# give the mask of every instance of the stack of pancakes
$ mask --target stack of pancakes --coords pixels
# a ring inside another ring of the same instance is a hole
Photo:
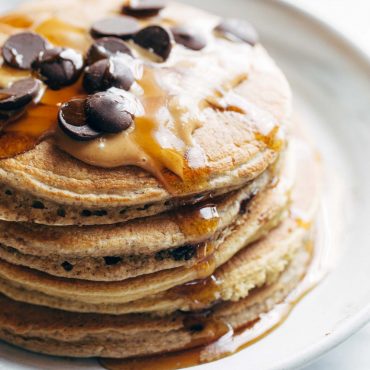
[[[255,45],[248,78],[237,87],[238,93],[261,111],[263,115],[210,108],[205,112],[208,121],[194,133],[194,138],[207,156],[207,180],[197,184],[197,173],[174,191],[143,169],[129,166],[111,169],[94,167],[73,158],[59,149],[53,139],[45,140],[32,150],[18,156],[0,161],[0,339],[34,351],[56,355],[84,357],[100,356],[118,358],[148,355],[198,346],[215,340],[224,333],[221,325],[237,329],[255,320],[285,298],[305,274],[310,258],[310,251],[306,246],[317,203],[317,163],[310,147],[290,122],[290,91],[285,78],[261,46]],[[109,14],[119,5],[117,1],[94,1],[101,11],[85,1],[62,3],[63,9],[68,8],[67,15],[80,4],[94,9],[92,19]],[[279,128],[279,146],[275,137],[257,135],[264,129],[266,114]],[[62,4],[50,1],[27,6],[34,10],[47,8],[59,12]],[[164,11],[181,14],[184,7],[172,5]]]

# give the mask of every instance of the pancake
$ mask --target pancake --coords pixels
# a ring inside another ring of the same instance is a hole
[[[235,87],[237,93],[248,101],[248,111],[242,114],[212,106],[204,109],[204,124],[193,132],[193,139],[207,158],[206,173],[207,181],[193,181],[204,176],[198,171],[190,171],[189,178],[179,182],[176,177],[170,176],[172,191],[163,187],[163,183],[148,173],[136,167],[127,166],[113,169],[94,167],[77,160],[59,150],[51,139],[44,141],[34,149],[13,158],[0,161],[0,181],[1,187],[0,218],[9,221],[23,221],[58,225],[112,223],[126,221],[133,218],[151,215],[170,209],[179,204],[177,198],[189,198],[194,201],[194,194],[219,194],[244,185],[257,177],[276,160],[282,147],[276,143],[284,141],[284,132],[280,129],[288,119],[290,112],[290,90],[283,75],[260,45],[249,50],[250,60],[245,60],[248,72],[248,78]],[[90,22],[95,19],[99,19],[117,10],[117,1],[110,0],[103,6],[99,0],[89,4],[82,1],[74,2],[70,5],[76,14],[84,14]],[[219,18],[176,4],[165,9],[164,19],[175,19],[189,13],[189,19],[202,19],[204,24],[210,27],[217,23]],[[59,2],[55,0],[45,4],[47,12],[64,20],[65,14],[65,6],[61,11]],[[270,126],[278,129],[279,133],[275,139],[269,130]],[[103,10],[92,14],[85,7]],[[173,54],[183,52],[174,47]],[[32,13],[36,17],[42,17],[42,13]],[[165,68],[171,68],[171,64],[164,63]],[[186,90],[178,92],[186,94]],[[175,189],[180,186],[180,191]]]
[[[166,300],[162,293],[177,286],[199,279],[204,279],[213,274],[215,270],[217,275],[218,268],[226,263],[237,271],[237,260],[244,260],[238,253],[256,255],[261,259],[250,257],[253,262],[249,265],[243,261],[242,265],[251,287],[263,284],[268,277],[270,268],[272,274],[281,271],[289,260],[292,253],[307,232],[306,228],[313,218],[318,205],[319,183],[318,179],[320,171],[315,156],[309,146],[299,138],[292,138],[290,145],[294,148],[295,157],[300,165],[296,174],[295,181],[291,196],[290,216],[275,230],[265,237],[272,240],[266,243],[271,249],[272,260],[263,258],[270,255],[266,249],[263,239],[254,246],[243,249],[256,239],[256,235],[246,233],[245,226],[248,222],[238,224],[218,247],[210,259],[189,268],[181,267],[120,281],[104,282],[94,282],[82,280],[59,278],[28,268],[12,265],[0,259],[0,292],[8,295],[12,298],[36,304],[76,311],[119,313],[148,310],[156,310],[156,301],[161,310],[168,310],[167,304],[174,309],[178,307],[172,295]],[[180,309],[187,309],[186,297],[180,297]],[[238,285],[243,286],[242,282],[238,280],[238,271],[236,273]],[[231,271],[225,274],[233,281]],[[132,301],[142,300],[137,307]],[[160,295],[152,301],[150,300],[153,295]],[[234,287],[237,292],[239,288]],[[278,242],[282,239],[283,243]]]
[[[252,240],[254,235],[259,236],[266,232],[280,220],[288,205],[288,194],[291,189],[295,170],[294,153],[287,153],[286,158],[280,166],[279,175],[271,182],[267,172],[259,179],[259,183],[242,189],[226,197],[205,204],[171,213],[113,226],[79,227],[53,227],[18,223],[0,222],[0,258],[13,264],[25,266],[46,272],[51,275],[88,280],[104,281],[121,280],[166,269],[183,266],[190,267],[206,258],[211,251],[210,244],[214,250],[222,243],[238,224],[245,224],[244,233]],[[258,192],[257,186],[266,188]]]
[[[17,302],[0,295],[0,338],[29,350],[54,355],[78,357],[92,357],[101,356],[115,358],[124,358],[136,356],[143,356],[189,348],[212,342],[225,333],[225,323],[236,329],[244,326],[248,322],[252,322],[281,302],[299,282],[306,270],[310,255],[302,247],[293,261],[276,282],[261,289],[257,289],[246,298],[237,302],[221,303],[215,306],[210,313],[193,317],[179,313],[159,318],[143,314],[114,316],[110,315],[82,314],[71,313]],[[28,311],[28,315],[22,314]]]
[[[82,357],[106,357],[105,365],[115,364],[108,359],[126,359],[197,348],[200,361],[213,360],[213,347],[237,330],[250,326],[283,301],[297,286],[307,270],[311,260],[313,227],[320,196],[320,167],[314,150],[291,120],[291,92],[285,77],[260,43],[253,29],[248,23],[227,20],[176,2],[145,16],[129,0],[40,0],[24,4],[16,12],[0,17],[0,36],[3,60],[0,66],[1,108],[13,121],[0,123],[0,339],[32,351],[59,356]],[[29,43],[30,38],[40,45],[41,52]]]

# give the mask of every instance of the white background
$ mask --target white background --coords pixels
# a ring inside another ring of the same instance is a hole
[[[302,7],[329,23],[354,42],[370,56],[370,0],[284,0]],[[305,370],[370,370],[370,324],[358,333],[315,363],[305,368]],[[14,6],[19,1],[13,0],[0,0],[0,9],[2,9]],[[226,0],[214,0],[217,1],[228,1]]]

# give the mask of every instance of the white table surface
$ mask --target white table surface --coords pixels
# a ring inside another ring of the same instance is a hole
[[[369,21],[370,13],[370,0],[283,0],[292,4],[298,5],[326,21],[354,42],[370,56],[370,25]],[[358,333],[314,363],[304,369],[307,370],[370,370],[370,323]],[[0,0],[0,10],[6,8],[14,6],[19,1],[13,0]],[[214,0],[217,1],[228,1],[226,0]]]

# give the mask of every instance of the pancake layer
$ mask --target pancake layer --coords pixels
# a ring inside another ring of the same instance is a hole
[[[193,139],[202,150],[207,158],[207,181],[198,181],[203,175],[198,172],[191,173],[185,182],[172,177],[167,180],[173,185],[171,192],[149,173],[134,167],[123,167],[115,169],[103,169],[84,164],[59,150],[52,140],[45,141],[32,150],[17,157],[0,161],[0,181],[1,187],[0,218],[9,221],[22,221],[61,225],[82,224],[97,224],[121,222],[134,218],[151,215],[173,208],[180,204],[194,201],[198,195],[219,194],[243,186],[263,173],[276,159],[282,146],[277,146],[266,127],[267,123],[278,128],[289,120],[290,108],[290,90],[283,75],[260,45],[250,49],[250,60],[245,60],[249,77],[236,86],[235,92],[245,99],[249,105],[248,111],[244,114],[212,107],[204,109],[204,124],[194,132]],[[70,4],[76,14],[84,14],[84,24],[90,24],[94,21],[117,12],[118,1],[114,0],[105,1],[104,7],[99,0],[95,0],[87,6],[84,1],[75,1]],[[173,4],[164,9],[163,18],[178,22],[179,14],[186,19],[200,19],[211,29],[220,19],[206,13],[178,4]],[[61,10],[60,1],[54,0],[44,4],[44,10],[38,12],[25,8],[31,18],[31,14],[35,17],[35,21],[48,15],[66,21],[65,6]],[[175,47],[172,53],[182,55],[182,48]],[[278,141],[284,141],[284,133],[280,129]],[[96,9],[96,13],[92,14],[85,8]],[[2,32],[14,32],[7,26]],[[172,68],[169,61],[164,67]]]
[[[259,42],[218,36],[215,27],[223,22],[222,18],[173,2],[154,17],[137,18],[138,27],[146,32],[149,25],[161,25],[161,34],[169,35],[170,58],[153,59],[156,48],[145,49],[135,41],[140,33],[134,33],[125,44],[132,55],[120,56],[135,64],[137,74],[127,95],[143,108],[131,114],[131,126],[119,134],[103,131],[87,143],[69,136],[60,127],[29,150],[0,161],[0,339],[32,351],[60,356],[83,357],[132,358],[188,349],[211,343],[228,333],[254,322],[284,300],[305,275],[311,259],[310,240],[320,192],[320,169],[314,151],[290,121],[291,93],[286,79]],[[22,6],[17,13],[0,18],[0,42],[22,31],[39,33],[54,45],[72,48],[86,56],[86,50],[96,42],[90,29],[93,23],[104,18],[122,15],[123,0],[40,0]],[[35,108],[58,112],[60,105],[76,96],[82,87],[77,83],[56,93],[47,88]],[[185,24],[205,35],[208,44],[204,49],[195,51],[174,40],[171,27]],[[31,71],[9,73],[6,66],[0,66],[0,85],[29,76]],[[88,106],[80,114],[85,121],[73,128],[87,126]],[[119,166],[104,150],[113,157],[126,159]],[[0,140],[8,127],[0,124]],[[115,141],[126,144],[112,150]],[[98,122],[89,122],[90,130]]]

